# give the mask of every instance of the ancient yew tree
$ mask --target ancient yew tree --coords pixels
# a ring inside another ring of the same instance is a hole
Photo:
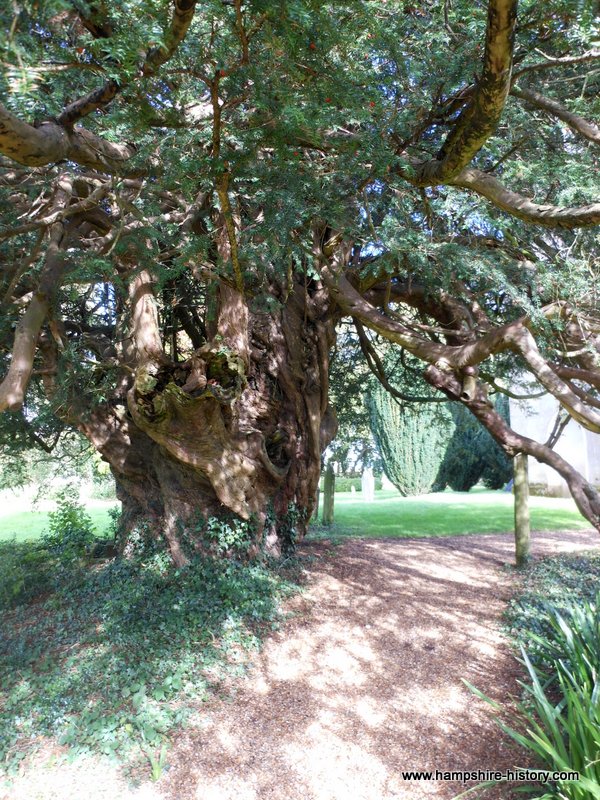
[[[328,366],[338,323],[355,324],[363,355],[384,385],[389,382],[377,350],[381,338],[420,360],[429,385],[469,408],[509,455],[522,452],[550,464],[565,477],[582,512],[600,528],[600,496],[545,443],[513,433],[488,400],[491,393],[510,390],[512,375],[529,373],[533,390],[551,392],[567,414],[591,430],[600,432],[600,377],[594,228],[600,221],[596,196],[600,51],[594,47],[594,1],[531,2],[511,0],[373,0],[338,2],[242,0],[28,1],[2,5],[0,147],[3,382],[0,387],[3,438],[14,449],[29,441],[50,449],[64,427],[78,428],[111,466],[124,507],[124,536],[143,520],[163,535],[177,564],[209,516],[248,520],[256,537],[288,538],[293,524],[301,535],[312,510],[323,451],[336,432],[335,413],[329,403]]]

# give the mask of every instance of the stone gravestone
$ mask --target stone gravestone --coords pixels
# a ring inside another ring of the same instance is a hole
[[[370,502],[374,501],[375,483],[373,472],[372,468],[369,467],[364,469],[362,476],[362,497],[365,502]]]

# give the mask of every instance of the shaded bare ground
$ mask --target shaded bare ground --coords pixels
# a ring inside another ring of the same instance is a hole
[[[517,693],[518,668],[500,632],[501,616],[514,585],[514,574],[502,566],[512,561],[513,537],[506,535],[469,536],[431,540],[351,540],[336,549],[334,557],[324,557],[312,567],[308,592],[290,604],[295,617],[267,643],[248,678],[228,698],[213,702],[203,728],[182,735],[169,759],[171,768],[158,786],[167,800],[372,800],[450,798],[467,787],[459,783],[402,780],[402,770],[503,770],[524,763],[493,722],[491,709],[464,686],[464,678],[498,701]],[[534,534],[535,555],[598,547],[597,533],[580,531]],[[323,553],[323,545],[306,545],[305,550]],[[486,797],[508,797],[506,787]]]
[[[515,765],[529,766],[496,727],[491,709],[464,686],[464,678],[498,701],[518,693],[519,669],[500,630],[502,613],[515,587],[515,572],[503,568],[513,557],[512,535],[471,535],[437,539],[351,540],[332,550],[322,543],[303,544],[303,552],[317,557],[308,570],[306,592],[287,603],[291,618],[266,643],[246,679],[221,688],[221,696],[198,708],[197,727],[184,731],[174,740],[161,780],[132,789],[109,761],[89,758],[70,764],[42,756],[18,777],[1,800],[247,800],[448,800],[467,787],[462,784],[401,779],[403,770],[504,770]],[[600,540],[595,532],[566,531],[534,534],[535,555],[598,548]],[[505,785],[484,797],[507,800],[512,794]]]

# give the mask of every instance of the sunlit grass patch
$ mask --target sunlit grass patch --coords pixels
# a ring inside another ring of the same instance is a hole
[[[377,491],[373,503],[365,503],[360,494],[335,494],[335,525],[329,529],[313,525],[313,536],[395,537],[436,537],[475,533],[499,533],[513,531],[513,494],[500,491],[443,492],[411,497],[402,497],[396,491]],[[572,500],[553,498],[531,497],[530,501],[532,529],[538,530],[583,529],[590,527],[589,523],[579,514]]]

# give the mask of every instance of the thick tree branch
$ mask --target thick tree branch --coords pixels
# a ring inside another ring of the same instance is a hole
[[[56,223],[51,230],[51,237],[38,287],[23,315],[16,326],[10,366],[6,375],[0,386],[0,412],[7,410],[14,411],[22,409],[28,384],[31,376],[39,335],[43,324],[50,310],[53,298],[60,281],[64,267],[63,255],[61,249],[64,231],[61,223]]]
[[[595,144],[600,144],[600,127],[580,116],[570,111],[554,99],[546,97],[532,90],[513,87],[511,90],[511,95],[515,96],[563,121],[574,131]]]
[[[154,75],[160,66],[169,60],[185,37],[194,15],[196,0],[173,0],[173,13],[168,31],[166,32],[164,45],[149,50],[139,74],[145,77]],[[122,89],[124,84],[111,79],[102,86],[94,90],[87,95],[70,104],[62,111],[57,120],[59,125],[69,127],[94,111],[106,107]]]
[[[600,414],[588,408],[562,379],[554,371],[540,353],[534,338],[527,326],[529,320],[525,318],[491,329],[472,342],[460,345],[450,345],[432,341],[413,332],[404,324],[383,314],[361,296],[342,273],[343,265],[334,263],[334,267],[324,264],[321,269],[321,276],[336,302],[345,313],[360,320],[364,324],[379,333],[385,338],[398,344],[422,360],[450,372],[461,372],[466,367],[476,366],[493,354],[508,351],[516,352],[524,359],[532,373],[546,390],[552,394],[575,420],[593,432],[600,432]]]
[[[136,363],[144,367],[150,363],[159,364],[165,360],[164,352],[161,340],[157,306],[154,291],[154,282],[148,270],[142,270],[133,276],[129,285],[129,296],[131,308],[131,333],[137,354]]]
[[[124,172],[126,162],[135,154],[136,148],[131,144],[114,144],[82,128],[67,130],[62,126],[52,121],[47,121],[36,127],[28,124],[19,119],[0,103],[0,153],[25,166],[37,167],[68,160],[100,172],[118,174]]]
[[[110,38],[113,32],[113,26],[111,21],[103,13],[105,9],[99,8],[93,3],[86,4],[86,8],[84,12],[75,0],[70,0],[71,5],[74,7],[81,22],[86,29],[91,33],[94,38]]]
[[[597,373],[591,370],[561,365],[553,365],[554,370],[558,375],[566,380],[578,380],[587,383],[591,386],[600,391],[600,374]]]
[[[64,209],[54,211],[46,216],[17,227],[0,232],[0,241],[4,240],[42,228],[48,227],[55,223],[80,213],[83,213],[92,209],[108,194],[110,188],[108,184],[101,184],[95,188],[93,192],[87,197],[71,205]]]
[[[565,207],[536,203],[521,195],[508,189],[495,177],[477,169],[471,168],[465,168],[451,181],[451,185],[469,189],[486,198],[495,206],[518,218],[530,223],[552,228],[561,228],[572,229],[600,224],[600,203],[593,203],[578,207]]]
[[[357,319],[352,319],[359,337],[359,344],[370,370],[388,393],[396,400],[407,402],[428,403],[448,402],[443,398],[426,396],[421,396],[407,395],[392,385],[387,377],[384,366],[380,358],[372,344],[367,337],[364,327]]]
[[[444,372],[433,365],[425,370],[425,378],[433,386],[454,400],[460,400],[484,426],[509,456],[524,453],[553,468],[564,478],[581,513],[600,532],[600,493],[560,456],[548,446],[518,434],[512,430],[489,402],[481,386],[472,399],[461,398],[461,383],[454,375]]]
[[[463,110],[436,159],[422,164],[417,172],[417,185],[426,186],[450,182],[472,159],[494,132],[500,120],[510,88],[515,25],[516,21],[517,0],[489,0],[487,29],[482,74],[468,103]]]

